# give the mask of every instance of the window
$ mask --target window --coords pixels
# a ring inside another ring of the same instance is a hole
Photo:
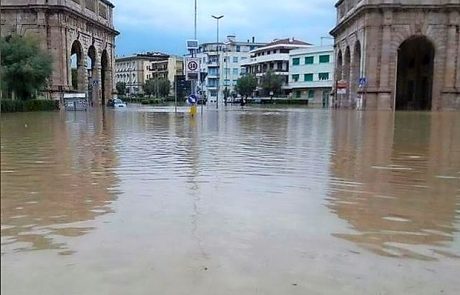
[[[233,75],[239,75],[239,69],[237,68],[233,68]]]
[[[86,8],[94,12],[95,12],[96,9],[95,4],[95,0],[87,0],[86,3]]]
[[[311,90],[308,91],[308,98],[314,98],[315,91],[311,89]]]
[[[233,57],[233,63],[238,63],[238,57]]]
[[[246,57],[241,57],[241,60],[246,60],[248,58]]]
[[[293,64],[294,66],[299,65],[300,65],[300,58],[293,58]]]
[[[314,57],[312,56],[308,56],[310,57],[306,57],[305,60],[305,64],[313,64],[314,62]]]
[[[301,91],[296,91],[296,98],[301,98]]]
[[[298,82],[299,80],[299,76],[301,75],[297,74],[293,74],[292,76],[292,80],[295,82]]]
[[[238,44],[236,47],[236,51],[239,52],[241,51],[241,48]]]
[[[319,62],[322,63],[329,63],[330,61],[330,56],[328,55],[320,55],[319,58]]]
[[[108,17],[107,11],[107,7],[101,3],[99,5],[99,16],[100,16],[105,19],[109,18]]]
[[[304,80],[305,82],[309,82],[313,81],[313,74],[304,74]]]
[[[329,80],[329,73],[319,73],[319,80],[323,81],[325,80]]]

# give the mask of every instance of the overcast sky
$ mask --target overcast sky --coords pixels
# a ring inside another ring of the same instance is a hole
[[[198,41],[203,42],[212,42],[216,40],[216,22],[210,15],[225,15],[221,22],[220,30],[221,40],[230,34],[236,35],[238,40],[246,41],[254,36],[256,41],[267,42],[277,38],[295,38],[300,40],[319,45],[322,36],[329,36],[329,32],[335,25],[336,14],[334,4],[338,0],[198,0]],[[181,55],[185,53],[185,40],[193,37],[194,0],[111,0],[115,6],[114,19],[116,28],[121,34],[117,38],[117,55],[127,55],[137,52],[156,51]],[[330,39],[323,42],[332,42]]]

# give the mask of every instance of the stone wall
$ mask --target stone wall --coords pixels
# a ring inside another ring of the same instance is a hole
[[[424,36],[433,44],[435,50],[432,92],[432,110],[445,110],[460,109],[460,31],[460,1],[454,0],[444,1],[398,1],[398,5],[392,5],[392,1],[356,1],[356,6],[349,11],[345,16],[337,18],[341,20],[331,33],[335,38],[335,45],[336,57],[342,56],[342,63],[336,64],[336,77],[349,81],[349,92],[341,97],[344,106],[350,106],[355,98],[359,95],[365,96],[367,109],[393,110],[396,93],[397,67],[398,61],[398,50],[403,42],[415,36]],[[356,71],[360,76],[368,78],[368,84],[366,88],[358,89]],[[350,52],[351,59],[349,68],[345,59],[346,52]],[[356,48],[360,48],[361,56],[354,55]],[[344,1],[339,1],[338,6],[343,5]]]
[[[115,36],[119,33],[113,29],[112,13],[113,5],[105,0],[94,1],[95,12],[87,8],[85,0],[2,0],[1,27],[1,36],[16,34],[34,37],[40,41],[41,47],[52,55],[54,69],[49,81],[47,92],[53,99],[59,99],[64,91],[72,91],[71,66],[71,52],[73,44],[77,44],[81,49],[78,91],[88,92],[88,79],[86,69],[88,52],[92,46],[96,52],[95,57],[93,74],[94,86],[92,99],[94,103],[101,104],[112,96],[114,85],[114,76],[113,72],[115,52]],[[107,13],[100,16],[99,11],[103,7]],[[101,63],[103,56],[107,61],[103,68]],[[107,79],[101,80],[103,70]]]

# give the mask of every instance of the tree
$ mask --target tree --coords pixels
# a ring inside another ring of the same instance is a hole
[[[257,84],[257,79],[252,75],[247,75],[240,77],[237,81],[236,87],[236,91],[242,96],[246,98],[251,95],[252,95],[255,90],[256,90]]]
[[[171,85],[169,80],[167,79],[159,79],[158,82],[158,92],[161,97],[165,97],[169,96],[171,89]]]
[[[2,83],[7,90],[15,93],[17,97],[23,100],[34,98],[37,92],[44,89],[48,79],[52,72],[52,57],[39,47],[39,43],[35,39],[14,35],[0,38],[1,65],[0,69],[1,73]]]
[[[281,93],[281,88],[285,79],[282,76],[274,74],[274,72],[273,71],[269,71],[262,77],[261,82],[261,87],[268,96],[272,91],[274,95]]]
[[[144,85],[144,93],[149,96],[150,96],[155,93],[155,80],[151,79],[150,79],[146,81]]]
[[[116,85],[116,89],[118,93],[120,96],[124,96],[126,93],[126,83],[124,82],[117,82]]]

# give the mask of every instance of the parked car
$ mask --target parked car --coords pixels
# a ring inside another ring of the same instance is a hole
[[[121,108],[125,108],[127,106],[125,102],[124,102],[120,99],[109,99],[108,103],[107,101],[107,105],[108,107]]]

